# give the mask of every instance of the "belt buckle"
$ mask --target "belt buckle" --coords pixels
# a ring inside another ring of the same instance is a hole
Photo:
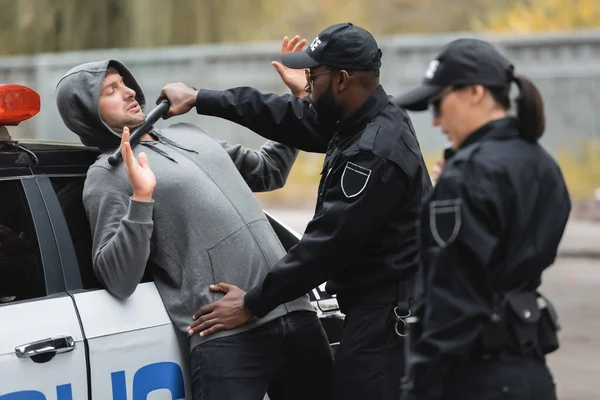
[[[395,320],[396,320],[394,327],[395,333],[400,337],[404,337],[408,336],[408,334],[399,332],[399,323],[402,322],[404,328],[403,331],[406,331],[407,324],[405,319],[411,316],[411,311],[407,309],[408,313],[405,315],[400,315],[400,313],[397,306],[395,306],[393,311],[395,316]]]

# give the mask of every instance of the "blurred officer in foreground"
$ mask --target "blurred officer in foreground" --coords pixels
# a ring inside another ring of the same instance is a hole
[[[512,65],[488,43],[474,39],[459,39],[448,44],[429,66],[421,87],[395,98],[398,104],[415,111],[433,108],[434,122],[448,137],[455,152],[446,162],[435,188],[422,209],[420,240],[421,272],[418,276],[410,333],[410,344],[404,400],[463,399],[496,399],[543,400],[556,398],[553,378],[545,362],[545,354],[558,349],[556,316],[551,304],[537,292],[543,271],[553,263],[571,208],[571,202],[560,170],[554,159],[537,143],[545,128],[543,102],[537,89],[529,79],[514,74]],[[514,82],[519,89],[516,117],[509,116],[510,101],[509,92]]]
[[[195,106],[198,113],[228,119],[276,141],[307,151],[326,154],[319,187],[315,213],[299,243],[284,256],[256,287],[246,293],[235,286],[226,284],[216,285],[211,289],[228,292],[222,299],[199,310],[190,331],[207,335],[244,324],[255,317],[262,317],[276,306],[305,293],[325,281],[327,292],[335,294],[346,319],[334,366],[334,399],[398,399],[404,370],[403,317],[408,315],[409,283],[417,268],[417,222],[422,198],[432,187],[410,119],[404,110],[394,105],[379,82],[381,51],[372,35],[363,29],[348,23],[333,25],[320,33],[304,51],[293,51],[282,55],[282,64],[307,76],[297,85],[285,80],[294,93],[307,91],[308,96],[264,94],[253,88],[243,87],[221,91],[205,90],[196,91],[181,84],[169,84],[161,91],[171,102],[170,115],[182,114]]]

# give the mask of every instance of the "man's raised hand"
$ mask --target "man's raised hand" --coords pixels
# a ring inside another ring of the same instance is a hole
[[[156,186],[156,179],[154,174],[150,168],[147,155],[143,152],[138,155],[137,161],[130,145],[130,133],[129,128],[125,127],[122,135],[120,149],[123,158],[124,166],[129,178],[133,191],[133,199],[137,201],[151,201],[153,191]]]

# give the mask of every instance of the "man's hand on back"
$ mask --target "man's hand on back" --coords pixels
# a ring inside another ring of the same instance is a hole
[[[187,113],[189,111],[195,106],[198,92],[195,88],[191,88],[182,83],[169,83],[162,88],[157,101],[157,105],[162,100],[166,98],[170,102],[170,106],[169,110],[163,118],[166,119],[175,116]]]
[[[305,89],[307,82],[305,72],[303,69],[294,69],[288,68],[278,62],[273,61],[272,64],[280,75],[283,81],[290,89],[293,95],[301,98],[307,95]],[[296,35],[293,39],[289,40],[287,36],[283,39],[280,55],[294,52],[302,51],[308,40],[304,39],[300,40],[300,36]]]
[[[236,286],[225,283],[209,286],[212,291],[225,293],[225,296],[219,300],[200,308],[193,316],[193,321],[188,328],[189,335],[199,334],[202,336],[207,336],[223,330],[228,330],[236,328],[250,321],[255,316],[245,307],[244,300],[245,292]]]

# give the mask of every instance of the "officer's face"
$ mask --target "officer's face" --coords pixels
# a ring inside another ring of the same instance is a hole
[[[471,85],[464,87],[447,87],[441,90],[430,102],[434,112],[434,120],[433,124],[440,127],[443,133],[446,134],[454,149],[456,149],[463,143],[466,138],[483,125],[492,120],[505,117],[507,111],[499,107],[488,90],[480,85]]]
[[[465,94],[463,88],[456,88],[449,86],[442,89],[430,102],[434,115],[433,125],[440,127],[442,132],[447,136],[454,149],[457,149],[471,131],[470,124],[468,122],[472,116],[470,112],[471,110],[467,101],[465,101]]]
[[[135,98],[136,92],[125,85],[121,76],[115,69],[109,68],[104,79],[99,100],[99,114],[103,121],[110,127],[116,131],[121,131],[124,126],[133,128],[143,123],[145,119],[145,115]]]
[[[336,102],[334,93],[332,76],[329,69],[324,66],[319,66],[307,72],[307,85],[308,99],[314,112],[315,112],[320,123],[325,124],[335,124],[340,118],[342,110],[341,106]]]

